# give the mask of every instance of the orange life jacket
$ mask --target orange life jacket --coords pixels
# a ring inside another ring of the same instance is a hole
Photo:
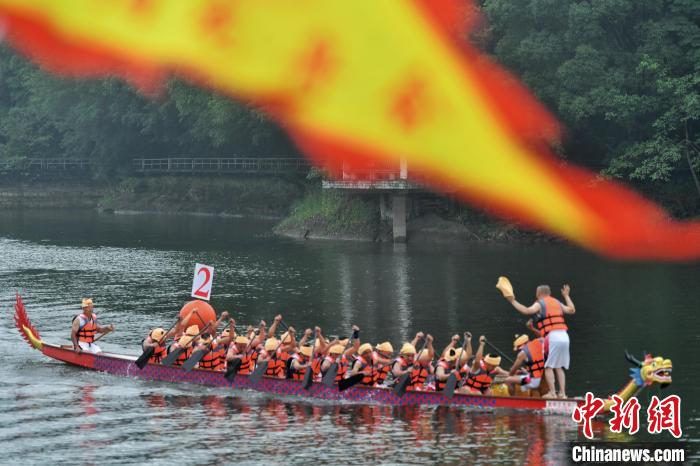
[[[465,385],[471,389],[479,392],[484,393],[489,389],[493,381],[493,379],[496,373],[495,369],[489,373],[486,369],[486,367],[482,359],[479,364],[479,368],[475,371],[469,373],[465,382]]]
[[[360,366],[358,372],[364,375],[360,383],[364,385],[370,386],[374,384],[376,371],[371,355],[368,362],[362,355],[356,359],[360,362]]]
[[[347,359],[345,355],[335,356],[327,355],[324,359],[332,364],[338,362],[338,367],[335,379],[333,380],[337,383],[342,380],[347,372],[348,368],[348,363]],[[322,374],[325,375],[326,371],[322,371]]]
[[[97,328],[96,320],[97,316],[94,312],[90,318],[83,314],[77,315],[72,320],[79,319],[79,329],[77,333],[78,342],[79,341],[88,343],[92,343],[94,341]]]
[[[167,353],[167,348],[163,342],[158,344],[154,349],[153,355],[149,358],[149,363],[160,364]],[[142,342],[142,350],[144,341],[145,343],[146,338]]]
[[[542,336],[546,337],[548,333],[554,330],[568,330],[564,317],[563,307],[562,303],[550,296],[546,296],[538,301],[541,308],[540,312],[535,317],[535,322],[536,326],[543,334]]]
[[[289,357],[288,353],[282,351],[282,350],[278,350],[270,355],[267,369],[265,373],[266,376],[281,378],[285,378],[286,361]]]
[[[525,364],[532,378],[541,378],[544,372],[545,363],[543,339],[539,338],[531,341],[523,347],[522,351],[524,352],[526,357]]]
[[[449,375],[452,370],[449,365],[445,360],[442,359],[438,361],[438,367],[443,367],[445,374]],[[439,380],[436,375],[435,380],[435,390],[437,391],[441,391],[444,389],[447,379],[443,380]]]
[[[311,367],[313,372],[313,379],[317,379],[321,372],[321,366],[323,362],[323,357],[317,356],[315,357],[314,357],[311,363]]]
[[[173,364],[173,366],[182,366],[187,359],[192,355],[193,349],[191,345],[182,352],[180,354],[176,360]],[[175,344],[170,346],[168,352],[175,350],[176,348],[180,348],[179,344]]]
[[[379,385],[383,383],[386,379],[392,367],[392,363],[384,365],[377,362],[377,358],[379,357],[377,353],[373,353],[373,360],[376,366],[375,374],[374,379],[374,385]]]
[[[407,390],[421,390],[430,373],[428,367],[429,366],[421,366],[416,362],[411,371],[410,376],[410,381],[406,389]]]
[[[219,351],[215,343],[214,343],[210,349],[199,361],[198,366],[200,369],[211,370],[217,370],[219,363]]]
[[[292,355],[292,364],[290,367],[290,374],[292,379],[297,380],[303,380],[307,368],[305,367],[299,370],[294,367],[293,361],[296,360],[300,364],[305,364],[309,361],[307,358],[299,353]]]
[[[229,344],[223,344],[216,342],[213,347],[213,352],[216,356],[216,364],[214,370],[221,371],[225,370],[226,364],[226,353],[228,352]]]
[[[253,372],[259,353],[256,347],[255,349],[248,350],[248,353],[243,356],[242,360],[241,365],[238,372],[241,375],[247,375]]]

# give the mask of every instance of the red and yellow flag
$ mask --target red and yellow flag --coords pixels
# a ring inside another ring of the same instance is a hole
[[[120,75],[148,91],[173,72],[262,106],[282,123],[310,156],[324,164],[339,160],[356,164],[372,161],[397,164],[400,158],[437,188],[448,186],[465,200],[561,236],[587,248],[612,257],[679,260],[700,258],[700,223],[675,223],[658,207],[617,184],[597,179],[593,174],[559,163],[548,151],[549,143],[558,136],[557,123],[516,81],[468,45],[458,42],[454,28],[469,14],[450,0],[177,0],[0,0],[0,20],[8,41],[53,71],[84,76]]]

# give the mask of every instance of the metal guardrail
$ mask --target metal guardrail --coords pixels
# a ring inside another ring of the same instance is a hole
[[[0,171],[20,171],[24,170],[31,171],[57,171],[80,170],[85,170],[89,168],[91,162],[87,159],[32,159],[10,160],[0,160]]]
[[[137,159],[133,160],[133,167],[135,171],[142,173],[256,173],[266,174],[288,172],[306,172],[311,166],[308,161],[299,158],[245,157],[235,158],[167,158]]]

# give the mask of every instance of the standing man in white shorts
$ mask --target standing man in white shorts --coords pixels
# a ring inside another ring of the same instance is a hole
[[[564,314],[575,314],[575,305],[570,297],[570,286],[566,284],[562,287],[561,292],[566,304],[562,303],[551,296],[551,288],[547,285],[541,285],[536,288],[536,302],[528,308],[517,301],[513,295],[505,298],[514,306],[516,310],[525,315],[532,316],[537,330],[541,332],[542,336],[547,339],[549,352],[545,364],[545,378],[550,390],[542,398],[566,398],[566,386],[564,369],[568,369],[570,361],[568,328],[565,322]],[[554,376],[555,372],[560,392],[555,391]]]

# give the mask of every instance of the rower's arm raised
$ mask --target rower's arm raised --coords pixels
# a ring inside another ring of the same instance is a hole
[[[520,303],[513,297],[507,297],[507,299],[513,306],[516,310],[522,314],[527,315],[533,315],[537,313],[541,310],[540,303],[536,302],[529,307],[527,307]]]
[[[575,314],[576,310],[573,302],[570,297],[570,286],[566,283],[562,288],[561,293],[565,300],[566,304],[561,306],[564,313],[569,314]]]
[[[474,361],[472,365],[472,371],[474,371],[478,370],[480,361],[483,357],[483,352],[485,344],[486,339],[483,335],[479,337],[479,344],[476,355]]]

